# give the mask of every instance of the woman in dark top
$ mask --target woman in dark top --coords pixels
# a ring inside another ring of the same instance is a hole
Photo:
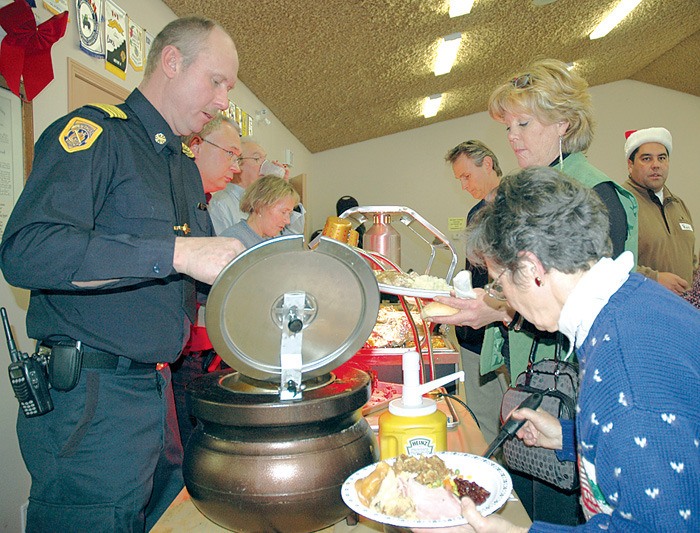
[[[561,61],[547,59],[537,61],[512,76],[494,91],[489,100],[489,115],[506,126],[508,139],[520,167],[552,166],[596,192],[606,207],[609,215],[609,230],[614,258],[626,250],[632,251],[636,261],[637,245],[637,228],[636,201],[630,193],[588,162],[584,154],[593,139],[593,111],[587,82]],[[516,489],[534,520],[540,519],[562,524],[572,525],[577,522],[577,494],[566,495],[538,482],[514,476]],[[523,331],[517,332],[512,331],[504,336],[501,328],[500,334],[509,346],[509,365],[513,379],[524,370],[532,343],[531,336]],[[482,351],[482,369],[484,361],[493,360],[486,345]],[[544,349],[535,357],[539,359],[552,357]]]

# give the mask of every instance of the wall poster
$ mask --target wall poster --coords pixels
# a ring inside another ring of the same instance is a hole
[[[6,88],[0,87],[0,238],[2,237],[9,216],[23,188],[24,180],[23,141],[23,133],[21,100]]]
[[[105,68],[123,80],[126,79],[126,72],[128,63],[127,50],[127,19],[126,12],[116,4],[110,0],[106,0],[105,5],[105,20],[106,24],[105,35]]]

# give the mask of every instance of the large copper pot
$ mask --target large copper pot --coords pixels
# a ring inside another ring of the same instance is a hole
[[[193,412],[200,423],[189,440],[183,468],[188,490],[196,506],[214,522],[233,531],[268,532],[312,532],[337,523],[349,514],[340,493],[342,483],[353,472],[378,460],[378,449],[374,434],[359,412],[369,398],[369,376],[363,371],[350,368],[338,371],[332,382],[308,392],[302,402],[286,404],[272,398],[231,392],[225,387],[226,380],[240,378],[237,374],[213,374],[200,379],[188,391]]]
[[[244,532],[312,532],[339,522],[351,513],[341,499],[341,484],[351,473],[379,459],[375,436],[360,411],[371,395],[369,374],[343,364],[365,343],[375,323],[380,300],[376,280],[368,264],[348,246],[326,238],[313,252],[305,248],[301,237],[291,237],[252,248],[231,263],[214,282],[207,304],[207,329],[215,349],[234,370],[206,375],[187,386],[188,409],[199,422],[186,446],[183,470],[186,485],[196,507],[214,522],[229,529]],[[306,295],[299,317],[305,325],[301,331],[301,384],[294,388],[304,390],[295,400],[282,399],[287,368],[280,365],[280,340],[285,334],[295,337],[280,310],[282,295],[291,290]]]

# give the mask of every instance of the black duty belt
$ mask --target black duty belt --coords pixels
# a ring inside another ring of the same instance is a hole
[[[128,369],[130,370],[153,371],[157,368],[155,363],[148,363],[138,362],[131,359],[120,356],[116,356],[105,352],[91,351],[83,351],[82,367],[88,369],[104,369],[117,370],[120,359],[125,359],[129,362]]]
[[[95,369],[116,370],[119,366],[121,360],[127,361],[122,363],[123,368],[133,371],[154,371],[157,367],[157,363],[147,363],[139,362],[123,356],[119,356],[87,347],[83,345],[82,356],[82,368],[91,369]],[[45,339],[40,342],[40,349],[43,347],[51,350],[58,342],[51,339]]]

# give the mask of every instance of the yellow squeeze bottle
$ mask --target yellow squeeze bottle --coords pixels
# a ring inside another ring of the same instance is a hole
[[[419,375],[421,360],[420,355],[414,351],[406,351],[402,358],[403,382],[402,398],[391,401],[388,410],[379,417],[379,436],[380,456],[382,460],[404,454],[417,456],[422,455],[430,455],[447,449],[447,417],[442,411],[438,410],[436,401],[422,395],[457,379],[464,382],[464,371],[457,372],[422,385],[419,384]]]

